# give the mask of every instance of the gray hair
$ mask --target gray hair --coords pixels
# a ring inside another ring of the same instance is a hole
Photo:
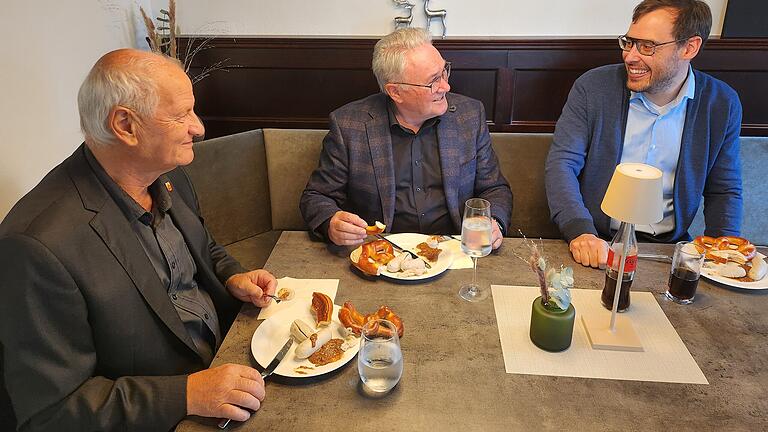
[[[89,72],[78,92],[78,106],[81,130],[87,140],[95,145],[107,145],[116,143],[116,139],[108,123],[110,111],[117,105],[128,107],[143,116],[153,116],[159,101],[157,81],[152,76],[158,67],[167,64],[180,65],[177,61],[166,56],[150,53],[144,53],[148,55],[130,57],[118,64],[100,59]]]
[[[406,60],[405,56],[408,51],[426,44],[431,45],[432,36],[428,31],[422,28],[401,28],[380,39],[376,44],[374,48],[372,64],[373,72],[378,82],[380,89],[384,92],[384,85],[390,82],[399,80],[402,73],[405,67]]]

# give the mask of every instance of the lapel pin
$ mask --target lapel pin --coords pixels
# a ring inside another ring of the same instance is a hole
[[[170,181],[166,181],[168,182],[165,182],[165,186],[168,192],[172,192],[173,191],[173,187]]]
[[[451,105],[448,109],[449,112],[455,112],[457,108],[456,107],[455,105]]]

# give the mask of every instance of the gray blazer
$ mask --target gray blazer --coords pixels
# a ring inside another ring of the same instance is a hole
[[[346,105],[331,113],[329,132],[324,140],[318,168],[312,174],[300,200],[300,210],[310,230],[319,236],[318,228],[338,210],[353,212],[370,223],[378,220],[391,227],[395,209],[395,176],[386,95],[379,93]],[[482,103],[462,95],[447,93],[449,107],[436,128],[446,201],[456,232],[460,230],[464,204],[467,199],[474,197],[485,198],[491,202],[493,216],[500,221],[504,229],[509,226],[512,209],[512,193],[508,183],[501,173],[497,158],[492,148]]]
[[[81,145],[70,157],[52,171],[12,209],[0,226],[0,283],[3,299],[0,303],[0,336],[5,354],[4,379],[19,423],[26,430],[170,430],[186,413],[186,375],[206,368],[158,277],[123,213],[101,184],[87,162]],[[203,225],[192,184],[180,168],[165,175],[173,186],[171,217],[184,236],[196,264],[200,286],[213,287],[210,292],[224,331],[231,325],[241,303],[228,294],[222,282],[244,269],[215,243]]]

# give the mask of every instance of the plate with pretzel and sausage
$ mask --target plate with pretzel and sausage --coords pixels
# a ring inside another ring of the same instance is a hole
[[[254,333],[251,342],[251,351],[255,360],[263,367],[267,367],[276,353],[289,337],[295,341],[281,362],[273,372],[277,375],[293,378],[304,378],[322,375],[340,368],[352,360],[359,350],[359,338],[350,340],[348,333],[337,317],[341,306],[335,305],[326,295],[324,304],[319,309],[316,300],[318,295],[314,294],[312,303],[301,302],[270,317],[260,324]],[[323,348],[330,348],[336,351],[337,358],[314,360],[313,354],[322,354]],[[323,318],[318,318],[318,309],[322,311]],[[299,337],[299,333],[304,333],[304,337]]]
[[[433,236],[415,233],[399,233],[390,235],[383,239],[379,239],[365,243],[350,253],[350,260],[357,269],[369,276],[380,276],[390,279],[404,281],[418,281],[432,278],[439,275],[448,270],[453,262],[453,256],[451,250],[439,243],[446,241],[444,236]],[[417,257],[411,256],[408,252],[396,251],[393,247],[393,243],[407,251],[413,252]]]
[[[745,238],[732,236],[713,237],[705,236],[700,236],[695,238],[693,243],[699,252],[705,254],[705,260],[701,272],[702,276],[715,282],[732,287],[746,289],[761,290],[768,289],[768,264],[765,260],[766,256],[758,252],[753,244]]]

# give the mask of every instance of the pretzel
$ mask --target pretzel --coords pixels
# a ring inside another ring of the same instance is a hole
[[[737,251],[743,255],[746,260],[750,260],[756,255],[756,247],[745,238],[733,236],[724,236],[716,238],[708,236],[699,236],[694,239],[694,244],[700,253],[707,253],[706,258],[718,261],[723,260],[713,256],[709,252],[716,250],[728,250]]]
[[[367,322],[379,319],[384,319],[390,321],[395,325],[399,337],[403,337],[404,329],[403,323],[399,316],[392,311],[389,307],[382,305],[375,313],[364,316],[357,311],[351,302],[346,301],[338,313],[339,320],[345,328],[349,328],[354,333],[359,336],[362,332],[362,328]],[[390,336],[388,329],[379,327],[372,330],[373,334],[379,334],[385,336]]]
[[[394,258],[394,251],[392,245],[388,242],[384,240],[376,240],[362,245],[360,255],[355,265],[359,269],[363,272],[370,275],[377,276],[380,274],[380,267],[385,265]]]
[[[374,235],[382,233],[386,229],[386,225],[378,221],[376,221],[374,225],[369,226],[365,227],[367,235]]]
[[[723,236],[718,239],[717,247],[721,250],[731,249],[732,250],[736,250],[744,255],[747,260],[751,260],[754,256],[756,252],[756,247],[745,238],[732,236]]]

